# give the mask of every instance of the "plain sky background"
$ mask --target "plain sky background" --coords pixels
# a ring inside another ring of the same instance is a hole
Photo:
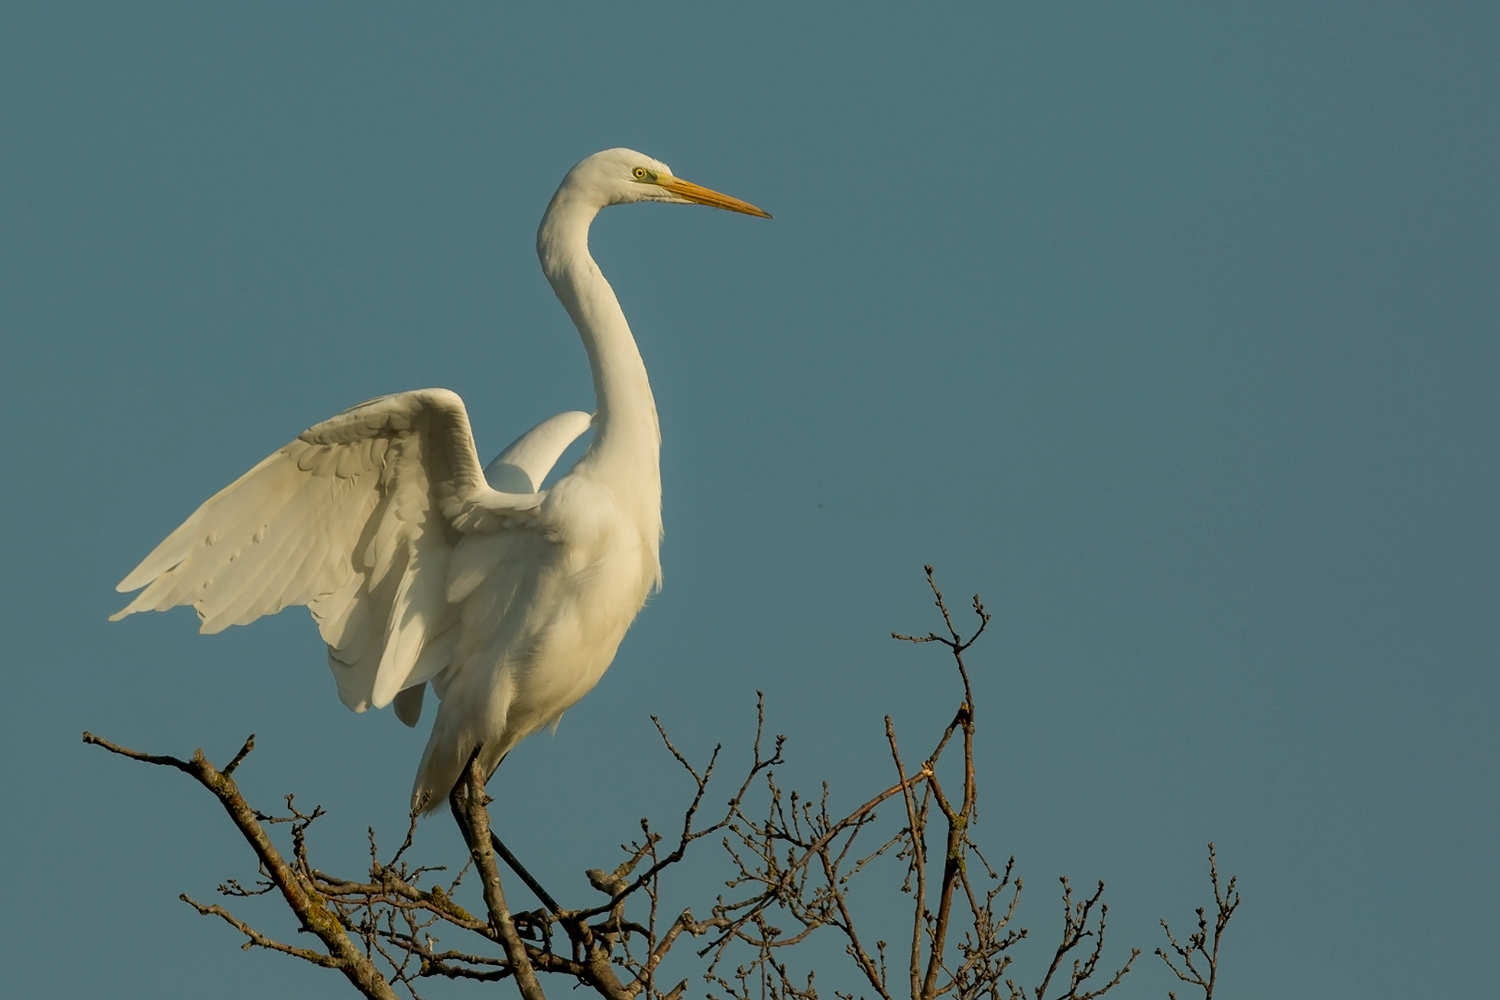
[[[336,975],[258,951],[177,901],[254,868],[217,804],[185,778],[81,745],[84,728],[141,749],[227,758],[250,731],[262,746],[239,773],[263,809],[288,790],[330,809],[313,842],[330,867],[359,872],[366,823],[394,844],[425,732],[340,707],[312,626],[302,610],[203,639],[189,610],[107,624],[117,580],[202,500],[308,425],[375,394],[438,384],[465,396],[486,458],[536,420],[592,401],[585,357],[533,258],[534,226],[563,172],[595,149],[626,144],[776,214],[773,223],[702,209],[637,206],[601,215],[592,244],[636,331],[659,399],[664,437],[665,579],[597,690],[506,762],[492,786],[505,839],[568,901],[591,900],[581,869],[611,864],[643,813],[668,823],[687,790],[654,740],[654,712],[699,760],[718,738],[743,762],[758,688],[793,760],[785,779],[853,806],[890,781],[880,718],[890,712],[909,746],[929,743],[957,700],[943,657],[887,638],[935,625],[920,571],[930,561],[958,603],[979,590],[997,617],[973,658],[981,722],[982,845],[1028,878],[1020,920],[1045,942],[1057,932],[1056,876],[1109,881],[1111,961],[1133,943],[1147,951],[1115,997],[1165,997],[1157,918],[1185,925],[1206,896],[1204,844],[1212,838],[1246,898],[1225,945],[1223,1000],[1484,995],[1497,931],[1497,600],[1500,8],[1490,4],[960,6],[956,5],[6,5],[0,8],[0,377],[5,399],[0,945],[9,997],[345,996]],[[446,816],[422,826],[417,851],[435,863],[460,856]],[[857,986],[833,942],[816,956],[822,989]],[[710,845],[687,900],[705,912],[719,864]],[[244,907],[270,933],[293,934],[275,908]]]

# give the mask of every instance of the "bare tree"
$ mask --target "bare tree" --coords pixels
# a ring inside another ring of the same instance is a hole
[[[1108,992],[1130,972],[1139,948],[1104,979],[1105,883],[1077,898],[1067,877],[1061,878],[1062,932],[1029,981],[1019,982],[1012,969],[1015,950],[1032,935],[1015,921],[1023,887],[1012,856],[997,872],[971,838],[977,821],[976,708],[965,655],[992,620],[975,594],[973,632],[959,629],[928,566],[927,575],[944,631],[892,637],[915,644],[938,643],[950,652],[961,686],[960,704],[926,756],[913,766],[903,754],[890,716],[884,720],[894,782],[847,814],[832,812],[827,784],[815,798],[782,787],[776,776],[786,742],[779,735],[766,747],[762,696],[749,765],[722,808],[705,813],[722,747],[694,767],[653,716],[664,745],[695,786],[680,823],[664,833],[645,820],[615,868],[587,870],[589,885],[604,898],[590,905],[565,907],[516,860],[491,831],[484,777],[474,760],[450,796],[450,807],[469,847],[469,860],[452,879],[435,877],[446,868],[410,863],[416,814],[396,851],[383,862],[371,829],[367,874],[345,879],[319,870],[309,858],[308,831],[324,810],[301,811],[288,794],[285,815],[265,814],[247,804],[232,776],[254,748],[253,735],[222,770],[197,751],[190,760],[139,753],[85,732],[84,741],[136,760],[183,770],[215,795],[259,860],[259,877],[252,888],[230,879],[218,891],[231,899],[279,892],[303,932],[313,934],[323,947],[299,947],[272,939],[219,906],[180,897],[203,915],[221,918],[246,938],[242,947],[271,949],[339,972],[367,998],[396,998],[398,989],[419,1000],[422,981],[435,978],[490,982],[513,979],[525,1000],[544,1000],[542,977],[559,976],[608,1000],[681,1000],[690,980],[663,981],[663,962],[684,937],[691,939],[709,1000],[818,1000],[813,971],[793,972],[794,950],[819,932],[840,938],[859,981],[881,1000],[1092,1000]],[[911,904],[905,939],[893,947],[864,933],[849,895],[853,882],[893,868]],[[718,842],[730,866],[725,889],[699,908],[667,912],[663,882],[700,842]],[[1203,917],[1184,949],[1167,933],[1185,971],[1157,950],[1180,979],[1200,985],[1212,1000],[1220,938],[1239,901],[1233,878],[1222,895],[1211,845],[1209,862],[1220,913],[1210,942]],[[515,911],[508,905],[500,870],[502,862],[542,901],[537,910]],[[456,899],[470,870],[477,876],[484,911],[476,916]],[[292,850],[283,856],[265,828],[287,824]],[[460,934],[469,944],[450,948],[440,935]],[[881,811],[894,812],[895,824],[879,824]]]

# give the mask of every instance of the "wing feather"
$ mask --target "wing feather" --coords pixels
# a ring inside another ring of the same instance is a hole
[[[458,543],[449,564],[446,596],[448,601],[455,603],[463,602],[473,591],[495,568],[511,548],[512,540],[510,535],[502,533],[489,535],[467,534]]]
[[[449,599],[454,551],[470,535],[485,554],[505,551],[504,535],[541,529],[541,493],[498,492],[485,481],[462,400],[449,390],[430,389],[379,397],[314,426],[209,499],[126,576],[117,589],[142,591],[111,620],[141,611],[193,605],[207,633],[300,604],[308,605],[318,624],[343,701],[357,711],[386,705],[404,689],[419,687],[450,663],[459,640],[460,609]],[[523,457],[538,483],[567,444],[562,433],[576,427],[568,442],[587,426],[587,415],[563,415],[528,432],[512,449],[546,426]],[[403,702],[413,721],[420,710],[420,693]]]
[[[365,592],[365,577],[351,572],[344,585],[338,590],[308,602],[309,609],[318,625],[320,634],[331,650],[337,653],[348,649],[355,636],[359,635],[365,630],[370,602],[360,599]],[[353,657],[357,660],[358,653],[354,652]]]
[[[551,417],[527,431],[497,456],[484,470],[485,479],[495,490],[519,493],[537,492],[556,462],[569,445],[591,427],[592,415],[579,411],[567,411]]]

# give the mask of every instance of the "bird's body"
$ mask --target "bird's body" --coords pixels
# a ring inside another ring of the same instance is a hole
[[[429,681],[442,702],[413,787],[413,805],[437,808],[475,751],[487,775],[522,738],[553,722],[597,683],[650,592],[660,581],[661,493],[657,413],[645,367],[618,301],[587,250],[588,225],[605,205],[645,200],[703,204],[764,216],[752,206],[677,179],[665,165],[630,150],[614,149],[589,157],[570,171],[547,209],[536,242],[543,270],[582,336],[594,378],[596,415],[568,412],[541,423],[482,470],[461,398],[436,388],[379,397],[309,429],[200,507],[119,585],[122,591],[146,588],[116,616],[192,603],[208,633],[301,603],[311,608],[325,642],[342,701],[356,712],[394,702],[398,717],[414,726]],[[543,492],[541,483],[567,445],[592,425],[593,441],[573,468]]]

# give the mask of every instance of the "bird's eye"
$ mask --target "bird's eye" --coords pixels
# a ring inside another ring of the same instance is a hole
[[[639,167],[634,168],[633,175],[638,180],[642,180],[646,179],[648,173],[645,168],[637,166]]]

